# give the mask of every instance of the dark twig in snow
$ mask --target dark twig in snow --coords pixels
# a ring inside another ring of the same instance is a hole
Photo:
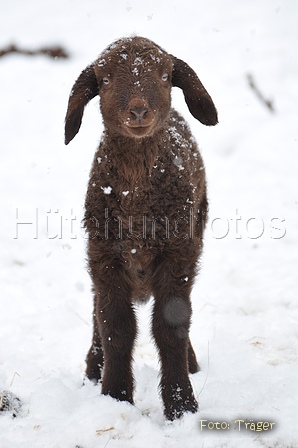
[[[262,94],[255,84],[253,77],[251,74],[248,74],[247,77],[249,84],[251,88],[255,93],[261,102],[267,106],[271,112],[274,112],[274,109],[273,104],[271,100],[267,100]]]
[[[11,45],[1,50],[0,51],[0,57],[4,56],[10,53],[15,53],[29,55],[35,55],[44,54],[53,58],[54,59],[62,58],[64,59],[69,58],[69,56],[65,50],[62,47],[58,46],[50,48],[46,47],[35,50],[26,50],[18,48],[16,45],[12,44]]]

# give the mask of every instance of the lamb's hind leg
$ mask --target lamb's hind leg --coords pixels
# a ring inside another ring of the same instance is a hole
[[[190,341],[189,339],[188,350],[188,368],[190,373],[192,374],[196,373],[200,371],[200,367],[197,361],[195,353]]]
[[[94,299],[93,322],[93,338],[92,343],[86,358],[87,365],[86,370],[86,376],[92,381],[98,382],[101,378],[104,361],[103,356],[103,352],[100,335],[97,322],[97,318],[96,303],[97,305],[96,293],[94,293]]]

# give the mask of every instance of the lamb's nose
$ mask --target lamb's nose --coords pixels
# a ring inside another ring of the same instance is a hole
[[[141,121],[144,117],[147,112],[146,106],[144,105],[143,105],[139,107],[135,106],[131,106],[130,112],[133,114],[136,120]]]

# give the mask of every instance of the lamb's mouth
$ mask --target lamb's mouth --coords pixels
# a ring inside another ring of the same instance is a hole
[[[147,123],[130,122],[126,121],[124,124],[126,129],[129,134],[134,136],[137,137],[141,137],[145,136],[149,134],[153,126],[154,120],[152,120],[149,124]]]

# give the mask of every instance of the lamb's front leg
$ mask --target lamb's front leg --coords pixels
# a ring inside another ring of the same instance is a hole
[[[177,267],[176,274],[171,271],[171,266],[168,260],[156,268],[154,291],[155,302],[153,312],[152,331],[159,353],[161,361],[161,380],[160,385],[164,406],[165,416],[170,420],[181,417],[183,413],[189,411],[193,413],[198,410],[198,404],[194,396],[191,384],[188,376],[189,330],[191,315],[191,305],[189,297],[190,289],[185,283],[183,270]],[[191,273],[188,269],[188,277],[190,281]],[[179,271],[183,275],[178,275]]]
[[[112,261],[92,276],[96,291],[96,319],[103,351],[104,361],[104,365],[102,381],[102,393],[122,401],[127,401],[133,404],[133,386],[132,361],[132,354],[134,342],[136,335],[136,321],[131,299],[131,291],[128,272],[116,261]]]

